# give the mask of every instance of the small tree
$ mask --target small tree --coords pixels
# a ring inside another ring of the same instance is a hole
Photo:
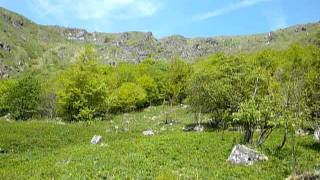
[[[116,112],[126,112],[138,109],[143,107],[147,101],[146,97],[147,97],[145,90],[139,86],[133,83],[123,83],[122,86],[113,92],[109,99],[109,105],[111,109],[111,111]]]
[[[32,118],[37,112],[41,97],[41,87],[39,81],[32,75],[26,75],[26,76],[18,80],[16,85],[12,87],[9,91],[8,96],[6,102],[7,102],[9,107],[9,111],[15,119],[20,120],[24,120]]]
[[[5,80],[0,80],[0,116],[6,115],[9,111],[9,107],[8,100],[9,93],[14,86],[16,86],[16,80],[12,79],[9,79]]]
[[[242,126],[244,130],[244,135],[242,141],[242,142],[247,143],[252,143],[253,137],[255,130],[261,119],[261,114],[258,108],[258,107],[257,103],[253,100],[249,100],[242,103],[241,103],[239,111],[233,114],[234,118],[234,120]]]
[[[95,56],[92,54],[95,50],[92,50],[90,46],[86,46],[85,50],[80,55],[77,64],[73,65],[62,74],[58,82],[58,99],[59,111],[60,115],[70,121],[85,121],[92,120],[94,117],[103,115],[107,111],[106,102],[108,90],[105,82],[103,74],[100,67],[96,62]]]
[[[147,75],[143,75],[137,79],[137,84],[145,90],[147,95],[147,100],[150,106],[152,103],[156,103],[158,102],[160,98],[159,93],[157,86],[157,85],[154,80],[154,79]]]

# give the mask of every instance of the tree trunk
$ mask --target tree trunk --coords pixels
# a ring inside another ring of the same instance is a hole
[[[254,128],[252,128],[250,124],[247,124],[245,127],[245,131],[243,140],[245,144],[246,143],[250,143],[251,145],[252,141],[254,132]]]
[[[288,126],[286,121],[285,130],[285,131],[282,142],[277,148],[279,150],[281,150],[284,146],[286,142],[287,138],[288,130]]]
[[[272,132],[273,130],[273,128],[265,128],[260,134],[259,138],[256,144],[257,147],[261,146],[269,136]]]
[[[294,129],[291,130],[292,140],[292,168],[293,174],[296,174],[296,157],[295,142],[295,134]]]

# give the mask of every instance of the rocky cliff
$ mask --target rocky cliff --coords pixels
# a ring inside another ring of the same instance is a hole
[[[47,26],[39,25],[18,14],[9,11],[0,7],[0,77],[7,77],[12,72],[17,72],[29,67],[45,67],[52,68],[58,66],[63,66],[73,61],[85,44],[92,44],[95,46],[102,63],[106,63],[115,64],[123,61],[127,62],[138,63],[144,59],[150,57],[157,59],[170,59],[178,57],[190,62],[202,57],[219,52],[230,54],[246,52],[251,52],[267,48],[280,49],[284,49],[293,43],[309,44],[318,41],[320,34],[320,22],[294,26],[272,32],[245,36],[222,36],[203,38],[188,38],[178,35],[166,37],[159,39],[155,38],[152,32],[134,32],[112,33],[88,32],[84,29],[68,28],[57,26]]]

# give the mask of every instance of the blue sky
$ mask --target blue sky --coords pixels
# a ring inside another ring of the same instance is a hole
[[[188,37],[227,35],[239,35],[266,32],[276,29],[300,23],[316,22],[320,20],[320,0],[0,0],[0,6],[19,13],[40,24],[55,25],[84,28],[90,31],[112,32],[135,31],[152,31],[156,37],[161,37],[175,34],[179,34]]]

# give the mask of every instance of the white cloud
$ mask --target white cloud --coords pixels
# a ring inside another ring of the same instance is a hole
[[[232,3],[224,7],[217,9],[216,9],[212,11],[199,14],[193,16],[193,20],[205,20],[210,18],[219,16],[230,13],[237,10],[248,7],[253,6],[260,3],[268,1],[271,1],[269,0],[241,0],[235,3]]]
[[[161,5],[162,4],[155,0],[35,0],[41,10],[46,12],[48,14],[55,16],[73,16],[76,18],[83,20],[95,20],[99,19],[110,20],[121,18],[121,19],[126,18],[126,19],[133,18],[138,18],[152,16],[160,9]]]

